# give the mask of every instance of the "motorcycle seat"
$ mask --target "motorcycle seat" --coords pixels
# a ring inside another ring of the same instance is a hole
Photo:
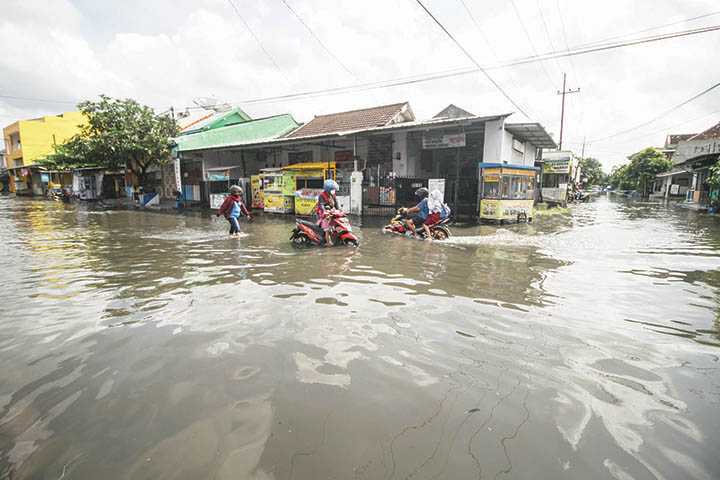
[[[298,218],[296,221],[299,224],[301,224],[316,230],[320,231],[322,230],[318,224],[313,222]]]

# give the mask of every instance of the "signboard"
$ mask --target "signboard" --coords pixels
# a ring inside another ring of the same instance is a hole
[[[673,195],[678,195],[680,186],[679,184],[672,184],[670,188],[670,194]]]
[[[423,149],[455,148],[466,146],[466,137],[465,133],[460,133],[458,134],[444,134],[440,135],[430,134],[424,134],[422,139]]]
[[[222,204],[227,196],[227,194],[210,194],[210,205],[211,209],[218,209]]]
[[[480,217],[485,219],[500,220],[517,220],[519,216],[527,218],[532,218],[533,214],[533,208],[534,200],[509,200],[487,199],[482,199],[480,203]]]
[[[677,165],[695,157],[720,153],[720,139],[714,138],[715,139],[685,141],[678,144],[676,151],[673,156],[673,164]]]
[[[549,173],[566,174],[570,172],[570,168],[571,162],[569,158],[568,159],[546,160],[543,166],[543,173]]]
[[[435,190],[439,190],[442,193],[443,199],[445,195],[445,180],[444,178],[442,179],[428,179],[428,190],[431,192]]]
[[[180,159],[176,158],[173,163],[174,163],[175,185],[177,191],[182,191],[182,180],[181,176]]]
[[[41,173],[41,182],[44,183],[49,183],[50,181],[50,175],[46,173]]]

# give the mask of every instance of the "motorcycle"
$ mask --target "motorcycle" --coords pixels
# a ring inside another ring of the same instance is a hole
[[[333,245],[359,246],[359,240],[356,235],[352,232],[352,228],[345,212],[338,210],[330,210],[324,213],[325,218],[329,217],[331,238]],[[314,223],[300,218],[296,218],[296,227],[293,231],[290,239],[293,245],[300,247],[307,246],[324,246],[326,242],[325,239],[325,233],[319,223]]]
[[[390,223],[383,228],[383,232],[404,235],[411,233],[408,228],[406,221],[407,217],[405,213],[405,208],[400,208],[395,215],[390,221]],[[435,240],[444,240],[450,237],[451,234],[448,226],[450,222],[450,218],[445,218],[436,223],[429,226],[430,234],[431,238]],[[419,237],[424,239],[428,236],[422,225],[416,225],[415,234]]]

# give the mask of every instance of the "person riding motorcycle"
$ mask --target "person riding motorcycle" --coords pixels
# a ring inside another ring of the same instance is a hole
[[[331,230],[331,219],[325,214],[332,210],[338,209],[338,204],[336,196],[336,193],[339,187],[337,183],[331,179],[326,179],[323,185],[323,192],[319,195],[315,210],[316,215],[320,220],[320,226],[323,230],[325,235],[325,241],[327,246],[333,245]]]
[[[428,200],[429,192],[427,188],[422,187],[415,191],[415,197],[420,201],[413,207],[400,209],[400,213],[406,216],[410,216],[406,220],[407,230],[416,236],[416,225],[424,225],[430,213],[428,205]],[[429,234],[429,229],[425,231]]]
[[[437,224],[446,219],[450,216],[451,210],[449,206],[444,201],[444,193],[437,189],[435,189],[428,195],[428,209],[430,213],[424,222],[423,226],[427,235],[430,236],[430,226]]]

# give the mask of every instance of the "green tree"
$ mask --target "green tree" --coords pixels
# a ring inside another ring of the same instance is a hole
[[[590,186],[603,184],[606,177],[602,169],[600,161],[594,158],[588,157],[580,160],[581,173],[587,180],[587,185]]]
[[[720,188],[720,159],[718,159],[715,164],[710,167],[709,174],[707,181],[709,185],[716,188]]]
[[[637,180],[629,176],[629,164],[625,164],[618,167],[613,168],[608,178],[608,182],[613,188],[621,190],[633,190],[637,188]]]
[[[87,118],[87,124],[82,127],[80,133],[56,148],[55,153],[48,158],[46,162],[58,168],[73,168],[83,166],[94,166],[110,169],[129,169],[136,174],[140,185],[144,185],[148,171],[153,166],[166,163],[170,158],[170,139],[177,134],[177,125],[170,116],[156,114],[150,107],[142,105],[131,99],[115,99],[102,95],[99,101],[88,101],[80,103],[78,107]]]
[[[647,189],[658,173],[662,173],[672,168],[672,163],[662,151],[652,147],[648,147],[634,154],[629,157],[628,176],[636,180],[643,196],[647,196]]]

